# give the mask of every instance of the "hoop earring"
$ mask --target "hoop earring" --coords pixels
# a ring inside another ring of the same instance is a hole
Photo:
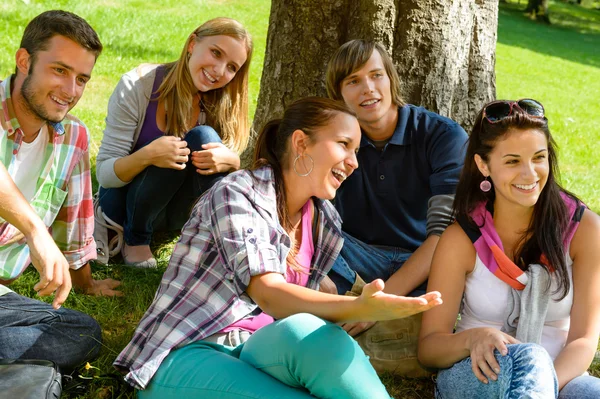
[[[191,54],[189,51],[187,54],[187,58],[188,62],[191,56]]]
[[[489,192],[491,190],[492,186],[491,182],[488,180],[488,176],[486,176],[484,180],[480,183],[480,189],[485,193]]]
[[[293,169],[296,174],[301,177],[305,177],[307,176],[313,171],[314,167],[314,161],[310,155],[306,154],[307,155],[297,155],[294,160],[293,165]],[[305,156],[311,161],[311,166],[308,172],[304,174],[299,173],[296,168],[297,161],[302,157],[306,157]]]

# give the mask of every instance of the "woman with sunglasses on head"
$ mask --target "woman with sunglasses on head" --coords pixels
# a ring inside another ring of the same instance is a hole
[[[191,208],[196,199],[222,176],[240,167],[239,155],[246,147],[249,135],[248,116],[248,76],[252,50],[251,36],[239,22],[228,18],[216,18],[206,22],[193,31],[187,38],[179,59],[167,64],[143,64],[122,76],[109,101],[106,126],[97,159],[97,177],[100,185],[99,200],[100,209],[96,208],[97,227],[109,226],[116,232],[124,235],[124,245],[121,251],[125,263],[137,267],[155,267],[156,263],[149,246],[154,230],[180,230],[187,219]],[[97,228],[95,238],[106,262],[109,252],[116,252],[102,235]]]
[[[600,318],[600,218],[584,206],[578,198],[559,186],[556,150],[542,105],[533,99],[516,101],[496,101],[486,105],[479,114],[469,139],[464,167],[457,189],[454,205],[456,220],[443,234],[434,255],[428,289],[440,291],[445,303],[424,314],[419,345],[419,360],[426,366],[439,369],[435,394],[440,398],[553,398],[600,398],[600,379],[586,375],[598,345]]]
[[[316,291],[343,246],[340,217],[329,202],[343,182],[357,167],[356,152],[360,142],[360,127],[352,112],[342,103],[315,97],[295,101],[285,111],[282,119],[269,122],[258,136],[253,169],[231,173],[200,198],[183,230],[153,303],[142,319],[131,342],[117,358],[115,365],[128,371],[126,381],[140,389],[139,398],[181,399],[190,397],[231,398],[276,398],[389,399],[387,392],[358,344],[335,322],[394,319],[422,312],[442,302],[438,293],[430,293],[418,298],[400,297],[383,293],[384,283],[380,280],[367,284],[359,297],[333,295]]]

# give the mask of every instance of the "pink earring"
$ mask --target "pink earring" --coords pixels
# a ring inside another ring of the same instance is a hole
[[[490,191],[492,187],[492,185],[490,181],[488,180],[488,176],[486,176],[484,180],[480,183],[480,190],[486,193]]]

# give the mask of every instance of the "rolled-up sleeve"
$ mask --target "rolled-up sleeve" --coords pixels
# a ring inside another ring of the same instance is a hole
[[[286,270],[286,259],[290,245],[290,240],[277,221],[277,214],[273,215],[259,205],[253,197],[255,193],[247,180],[237,180],[229,184],[219,184],[209,193],[211,197],[207,204],[211,209],[210,218],[216,245],[229,273],[225,277],[233,280],[237,292],[240,296],[247,288],[251,277],[270,272],[285,274]]]

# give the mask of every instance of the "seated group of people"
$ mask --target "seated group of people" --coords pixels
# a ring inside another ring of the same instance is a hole
[[[556,149],[542,103],[532,99],[488,102],[477,115],[470,136],[454,121],[401,100],[399,76],[382,45],[357,39],[342,45],[332,57],[325,72],[328,98],[308,97],[289,104],[281,118],[268,122],[258,134],[252,167],[240,171],[240,156],[248,144],[248,73],[253,48],[250,34],[235,20],[220,17],[206,22],[189,35],[177,62],[141,66],[123,75],[111,97],[96,172],[100,187],[96,202],[91,191],[88,129],[69,113],[82,95],[103,45],[84,19],[65,11],[48,11],[30,21],[16,54],[16,73],[0,83],[0,258],[2,283],[16,279],[31,262],[41,275],[35,288],[39,295],[55,295],[52,305],[23,297],[0,284],[0,358],[50,359],[66,371],[97,354],[101,340],[100,327],[90,316],[61,307],[73,284],[87,294],[118,295],[116,280],[92,280],[89,261],[120,251],[126,264],[143,268],[157,266],[149,246],[154,232],[178,230],[181,234],[154,299],[130,342],[114,361],[141,398],[312,398],[390,398],[374,367],[382,351],[376,343],[396,338],[397,344],[388,350],[413,351],[422,366],[438,370],[435,395],[441,398],[488,397],[582,398],[600,397],[600,380],[585,373],[597,349],[600,324],[600,218],[559,184]],[[393,367],[410,360],[399,358]]]

